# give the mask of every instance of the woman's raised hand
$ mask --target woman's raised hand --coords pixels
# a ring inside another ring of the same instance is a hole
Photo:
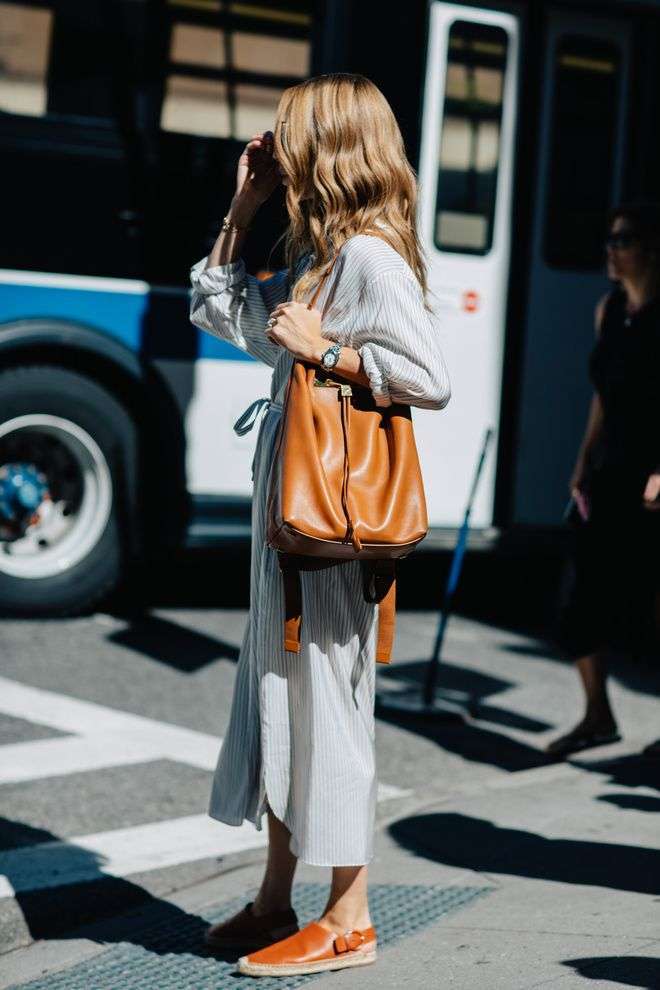
[[[569,482],[569,492],[574,499],[579,494],[583,494],[586,487],[586,470],[583,458],[579,456]]]
[[[255,135],[246,145],[239,159],[237,170],[237,178],[235,198],[248,196],[259,204],[264,203],[281,182],[281,178],[277,163],[273,156],[273,134],[270,130]]]
[[[644,500],[644,507],[652,511],[656,511],[660,510],[660,471],[656,471],[649,476],[646,484],[643,498]]]

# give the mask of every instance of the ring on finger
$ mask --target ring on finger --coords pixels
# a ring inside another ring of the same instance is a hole
[[[270,327],[274,326],[277,321],[277,318],[272,317],[271,316],[267,322],[267,326]]]

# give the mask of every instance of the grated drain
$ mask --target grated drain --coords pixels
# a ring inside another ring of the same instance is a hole
[[[233,914],[255,895],[256,889],[204,911],[203,915],[189,914],[167,903],[160,903],[149,912],[149,923],[136,931],[130,942],[124,940],[108,947],[102,954],[71,968],[25,984],[20,984],[21,990],[219,990],[255,988],[255,980],[238,974],[235,964],[238,953],[221,956],[207,954],[202,943],[203,933],[207,926]],[[444,887],[420,885],[374,884],[369,887],[369,906],[380,949],[430,925],[445,915],[464,906],[491,888],[485,887]],[[327,897],[327,884],[301,883],[294,887],[293,903],[301,926],[321,914]],[[258,981],[259,990],[292,990],[324,974],[313,974],[296,977],[261,977]]]

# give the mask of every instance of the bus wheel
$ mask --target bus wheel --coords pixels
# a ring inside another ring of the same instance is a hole
[[[136,430],[131,418],[113,396],[89,378],[59,367],[23,366],[0,372],[0,608],[5,614],[40,615],[73,614],[89,610],[120,582],[124,560],[121,518],[122,507],[133,502],[135,470]]]

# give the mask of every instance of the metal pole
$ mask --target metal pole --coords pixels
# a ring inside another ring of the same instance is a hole
[[[462,525],[459,531],[445,588],[437,632],[432,655],[428,663],[423,695],[425,706],[432,706],[434,702],[442,647],[447,624],[451,611],[462,568],[469,531],[470,518],[478,486],[489,447],[495,432],[489,427],[485,434],[480,455],[470,491]]]

